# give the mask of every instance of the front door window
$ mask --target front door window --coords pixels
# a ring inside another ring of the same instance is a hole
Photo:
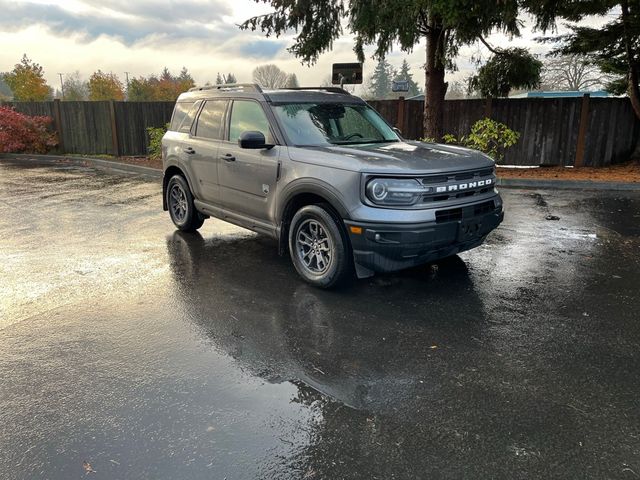
[[[267,143],[274,143],[270,132],[268,120],[260,104],[254,101],[240,100],[234,100],[230,124],[229,141],[236,143],[243,132],[250,131],[258,131],[263,133]]]

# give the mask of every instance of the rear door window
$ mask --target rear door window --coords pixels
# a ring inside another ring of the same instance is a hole
[[[222,138],[223,134],[223,119],[227,104],[227,100],[208,100],[203,107],[197,121],[195,136],[209,139],[218,140]]]

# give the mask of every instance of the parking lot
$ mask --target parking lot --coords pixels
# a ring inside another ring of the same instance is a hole
[[[2,479],[84,479],[83,461],[91,464],[93,478],[231,479],[640,478],[640,193],[503,189],[507,218],[482,247],[434,265],[358,281],[338,291],[321,291],[302,284],[288,258],[277,256],[275,241],[215,220],[208,220],[198,234],[177,233],[162,205],[159,181],[74,166],[4,160],[0,162],[0,473]]]

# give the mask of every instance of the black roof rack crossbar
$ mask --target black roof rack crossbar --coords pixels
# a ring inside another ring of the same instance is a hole
[[[286,87],[281,89],[286,90],[322,90],[334,93],[338,93],[350,95],[350,93],[342,88],[338,87],[334,87],[328,86],[330,87]]]
[[[225,90],[250,89],[258,93],[262,93],[263,92],[261,88],[258,84],[252,83],[235,83],[231,84],[221,84],[199,87],[194,87],[188,90],[191,92],[193,91],[216,90]]]

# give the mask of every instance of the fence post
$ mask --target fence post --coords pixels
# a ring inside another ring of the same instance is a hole
[[[115,104],[114,100],[110,100],[109,103],[112,142],[112,150],[115,157],[119,157],[119,141],[118,137],[117,128],[115,108]]]
[[[397,127],[401,132],[403,136],[406,134],[405,129],[405,99],[402,95],[398,99],[397,122]]]
[[[63,136],[63,130],[61,118],[61,112],[60,99],[54,99],[53,108],[55,129],[57,134],[58,140],[58,147],[59,153],[64,154],[65,152]]]
[[[584,158],[589,117],[590,101],[590,94],[586,93],[582,98],[580,120],[576,149],[576,154],[574,164],[575,167],[580,167],[584,166]]]
[[[484,113],[486,118],[491,118],[492,114],[492,97],[487,97],[485,101],[485,111]]]

